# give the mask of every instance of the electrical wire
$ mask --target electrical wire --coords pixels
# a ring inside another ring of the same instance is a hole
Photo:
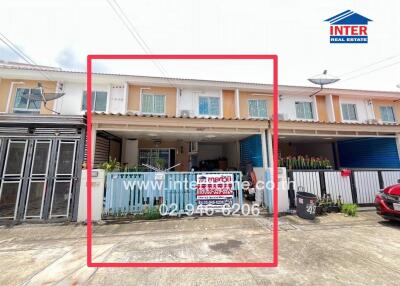
[[[37,69],[47,80],[52,81],[58,81],[54,79],[47,73],[46,73],[42,66],[38,65],[34,60],[27,55],[21,50],[9,39],[2,33],[0,31],[0,40],[8,47],[18,56],[30,65],[35,66]],[[53,110],[49,109],[46,105],[47,102],[44,96],[44,90],[43,88],[50,90],[54,89],[49,87],[41,83],[40,82],[41,94],[42,92],[42,97],[44,104],[44,108],[55,113],[59,114],[59,113]],[[36,100],[33,100],[33,104],[36,109],[40,109],[38,108]]]
[[[108,4],[112,8],[114,12],[128,30],[130,34],[143,50],[148,55],[152,54],[152,52],[150,48],[145,41],[126,14],[116,0],[107,0]],[[169,83],[170,85],[174,87],[175,85],[169,77],[167,72],[163,66],[158,62],[154,60],[152,60],[152,61],[157,68]]]
[[[378,64],[395,58],[400,56],[400,54],[397,54],[380,60],[367,65],[363,66],[351,71],[347,72],[343,74],[339,75],[339,78],[341,78],[348,75],[358,71],[360,71],[364,69]]]
[[[355,75],[351,77],[343,79],[343,80],[340,81],[343,82],[360,77],[361,76],[367,75],[374,72],[384,69],[385,69],[392,66],[399,64],[400,64],[400,61],[399,61],[392,63],[388,65],[374,69],[370,71],[365,72],[360,74]]]
[[[400,63],[400,61],[381,67],[368,71],[357,74],[353,76],[351,76],[347,78],[343,78],[343,76],[352,74],[356,72],[361,71],[367,68],[372,67],[376,65],[396,58],[400,56],[400,54],[397,54],[390,56],[380,60],[358,68],[340,75],[337,77],[342,78],[339,82],[345,82],[352,79],[357,78],[364,75],[390,67]],[[296,92],[290,93],[291,96],[299,95],[306,92],[303,91],[300,91]]]
[[[29,64],[34,66],[38,68],[39,72],[47,79],[50,81],[54,81],[54,79],[44,71],[44,69],[22,51],[10,40],[2,33],[0,31],[0,40],[6,45],[17,55],[22,59]]]

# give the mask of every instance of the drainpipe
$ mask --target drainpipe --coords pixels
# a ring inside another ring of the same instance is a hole
[[[8,113],[9,113],[10,106],[11,102],[12,93],[13,91],[14,85],[19,84],[24,84],[24,82],[11,82],[9,93],[7,101],[6,109],[5,112]]]

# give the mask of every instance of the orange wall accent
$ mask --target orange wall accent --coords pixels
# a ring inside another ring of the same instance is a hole
[[[326,110],[326,101],[325,96],[316,96],[316,101],[317,105],[318,115],[319,121],[328,121],[328,118]]]
[[[223,90],[223,117],[226,118],[235,118],[235,92],[230,90]]]
[[[273,114],[273,99],[272,95],[262,94],[263,95],[257,94],[252,93],[254,92],[246,92],[240,91],[239,99],[240,109],[240,117],[243,118],[248,118],[249,116],[249,109],[248,100],[251,99],[266,99],[267,101],[267,116],[271,118]]]
[[[9,112],[12,113],[13,111],[14,102],[17,88],[37,88],[39,81],[43,86],[44,92],[55,92],[57,84],[57,82],[53,81],[40,81],[30,80],[8,79],[1,79],[0,84],[0,112],[5,112],[7,104],[9,94],[12,82],[24,82],[24,84],[14,84],[12,92],[12,96],[10,101],[10,105]],[[44,104],[42,103],[40,111],[40,114],[52,114],[52,112],[44,108]],[[49,101],[46,106],[50,109],[53,109],[54,101]]]
[[[146,86],[129,85],[128,100],[128,111],[140,111],[140,88],[151,88],[145,91],[152,94],[166,95],[166,113],[168,116],[172,116],[176,115],[176,92],[177,92],[176,88],[168,87]]]
[[[335,115],[335,118],[336,122],[341,122],[342,120],[340,105],[339,100],[339,96],[337,96],[333,95],[332,98],[333,102],[333,106]]]
[[[382,119],[381,116],[380,107],[383,106],[392,106],[394,111],[395,117],[396,122],[400,123],[400,102],[393,102],[393,100],[383,100],[373,99],[372,101],[374,109],[374,111],[376,119],[380,120]]]

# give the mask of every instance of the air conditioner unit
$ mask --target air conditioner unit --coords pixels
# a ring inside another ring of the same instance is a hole
[[[180,113],[181,116],[184,117],[190,117],[191,115],[191,111],[189,110],[181,110]]]
[[[285,113],[278,113],[278,119],[281,120],[287,120],[288,119],[288,115]]]
[[[189,153],[197,153],[198,151],[198,142],[192,141],[190,142],[189,143]]]
[[[383,122],[381,120],[373,119],[368,119],[367,118],[366,123],[371,124],[380,124]]]

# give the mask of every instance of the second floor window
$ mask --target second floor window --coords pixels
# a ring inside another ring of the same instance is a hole
[[[41,104],[42,100],[41,89],[36,89],[18,88],[16,92],[16,94],[14,104],[14,109],[13,107],[14,112],[32,112],[36,113],[40,112]]]
[[[94,111],[105,112],[107,108],[107,92],[99,91],[92,91],[91,101],[92,105],[92,111]],[[85,91],[83,92],[82,105],[82,111],[86,111],[87,109],[87,92]]]
[[[267,101],[265,100],[254,100],[252,99],[248,101],[249,115],[250,117],[255,118],[266,118],[267,116]]]
[[[156,114],[165,114],[165,95],[164,95],[143,94],[142,93],[141,102],[141,112],[143,113]]]
[[[220,98],[218,97],[204,96],[199,96],[199,115],[212,116],[219,116],[220,114]]]
[[[342,112],[343,121],[344,120],[351,121],[355,121],[359,119],[357,117],[356,104],[352,104],[344,103],[346,104],[341,104]]]
[[[395,122],[395,118],[393,108],[392,106],[380,106],[380,110],[381,116],[382,121],[387,122]]]
[[[313,119],[313,115],[312,104],[311,102],[295,102],[296,112],[296,117],[299,119]]]

